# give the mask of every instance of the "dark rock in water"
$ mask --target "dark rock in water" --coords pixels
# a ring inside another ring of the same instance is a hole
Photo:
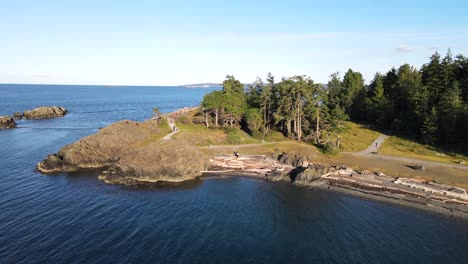
[[[23,117],[26,119],[45,119],[50,118],[61,117],[67,114],[69,112],[65,108],[56,106],[49,106],[45,107],[42,107],[36,108],[32,110],[25,111]]]
[[[46,173],[50,173],[62,171],[63,161],[63,157],[60,156],[56,154],[50,154],[52,155],[48,155],[46,159],[40,162],[37,167],[39,171]]]
[[[15,112],[13,115],[14,119],[22,119],[23,117],[23,113],[19,112]]]
[[[335,171],[335,168],[331,166],[323,164],[317,164],[312,164],[310,165],[301,172],[296,175],[294,179],[292,179],[295,184],[300,185],[308,185],[313,182],[320,179],[322,175],[324,175],[333,171]]]
[[[276,170],[272,170],[270,174],[266,175],[265,178],[266,179],[270,181],[279,181],[283,180],[285,175],[284,176],[284,171],[275,169]]]
[[[0,129],[6,129],[15,128],[17,125],[13,118],[14,117],[8,116],[0,116]]]

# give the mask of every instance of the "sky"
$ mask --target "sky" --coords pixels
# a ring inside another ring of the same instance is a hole
[[[243,83],[253,82],[259,76],[264,78],[269,71],[278,79],[295,75],[307,75],[317,82],[327,83],[331,73],[338,72],[342,75],[350,68],[363,74],[366,82],[370,82],[376,72],[383,72],[406,63],[420,68],[436,50],[444,56],[449,47],[453,54],[468,54],[468,1],[421,1],[417,0],[371,1],[360,0],[352,1],[293,1],[255,1],[251,0],[215,1],[172,1],[66,0],[53,1],[45,0],[0,0],[0,83],[91,84],[124,85],[175,85],[208,82],[222,82],[227,74],[233,75]]]

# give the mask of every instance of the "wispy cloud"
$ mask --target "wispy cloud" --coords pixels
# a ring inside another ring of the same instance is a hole
[[[396,49],[397,52],[406,53],[415,51],[416,50],[412,47],[404,45],[401,46],[397,48]]]

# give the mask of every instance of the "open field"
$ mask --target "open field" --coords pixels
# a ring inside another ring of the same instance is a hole
[[[341,151],[351,152],[355,152],[363,150],[367,148],[380,134],[380,133],[374,130],[370,129],[363,125],[351,122],[346,122],[349,129],[343,133],[340,146]]]
[[[424,145],[417,142],[412,141],[394,136],[390,136],[383,144],[379,151],[379,154],[395,156],[403,157],[407,157],[434,161],[447,163],[454,164],[458,164],[462,160],[468,163],[468,157],[464,156],[460,154],[450,153],[444,153],[440,151],[429,146]]]

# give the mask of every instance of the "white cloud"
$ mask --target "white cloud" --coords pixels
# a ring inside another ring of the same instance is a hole
[[[413,52],[415,49],[412,47],[407,46],[403,45],[397,48],[396,49],[397,52],[407,53],[409,52]]]

